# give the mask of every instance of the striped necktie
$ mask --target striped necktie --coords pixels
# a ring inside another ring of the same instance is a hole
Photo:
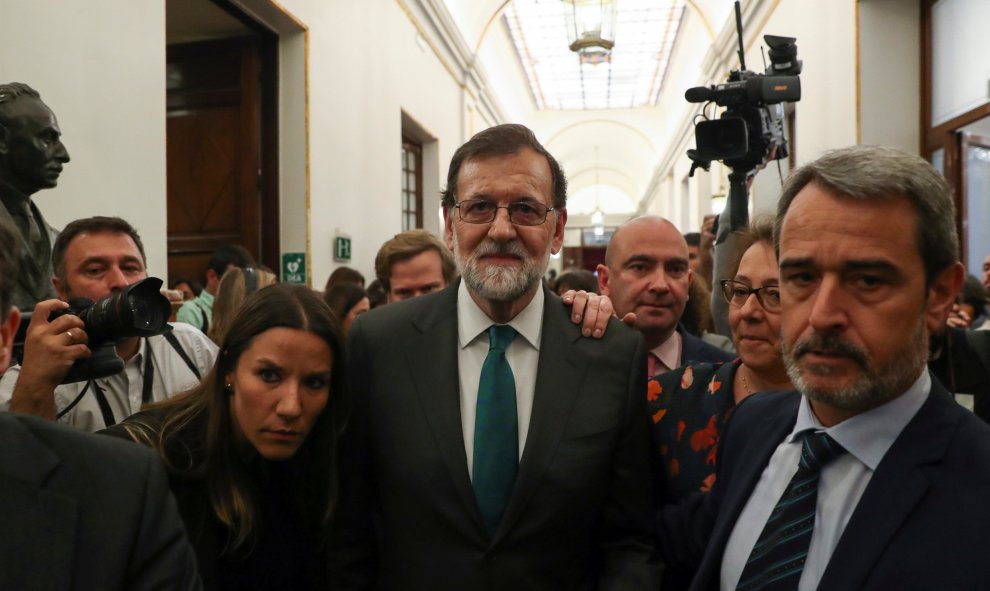
[[[771,513],[744,568],[736,589],[742,591],[793,590],[797,588],[808,552],[816,517],[817,492],[821,469],[831,461],[846,451],[825,432],[810,432],[803,438],[801,455],[798,469]]]
[[[488,329],[490,348],[481,372],[476,409],[476,419],[474,439],[472,483],[476,499],[487,529],[491,535],[495,532],[506,507],[513,488],[518,467],[518,427],[514,376],[505,355],[506,350],[516,336],[516,330],[507,325],[493,325]]]

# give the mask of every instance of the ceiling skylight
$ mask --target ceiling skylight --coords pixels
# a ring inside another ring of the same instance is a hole
[[[581,64],[578,55],[570,51],[564,12],[570,7],[560,0],[514,0],[504,13],[504,20],[528,80],[537,108],[542,110],[626,108],[656,105],[672,49],[684,12],[685,0],[618,0],[614,45],[609,61],[595,65]]]

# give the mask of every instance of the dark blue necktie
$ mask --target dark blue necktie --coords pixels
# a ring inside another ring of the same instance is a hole
[[[801,455],[798,469],[771,513],[765,526],[757,541],[740,577],[737,591],[793,590],[797,588],[808,552],[815,522],[818,486],[821,468],[846,451],[825,432],[810,432],[803,438]]]
[[[481,372],[476,408],[473,456],[473,489],[487,529],[490,534],[495,532],[510,497],[518,468],[518,433],[515,386],[512,372],[505,355],[505,351],[516,335],[516,331],[508,325],[493,325],[488,329],[490,348]]]

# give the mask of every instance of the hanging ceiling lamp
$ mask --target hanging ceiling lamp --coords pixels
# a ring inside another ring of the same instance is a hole
[[[582,64],[597,64],[610,61],[610,54],[614,44],[617,0],[562,0],[567,6],[565,12],[570,43],[569,48],[578,54]]]

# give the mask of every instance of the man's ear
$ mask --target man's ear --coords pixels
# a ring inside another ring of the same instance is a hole
[[[453,241],[453,226],[452,207],[443,207],[442,211],[444,220],[444,236],[446,245],[451,252],[455,252]]]
[[[928,288],[925,316],[926,325],[930,333],[936,332],[942,329],[949,311],[954,303],[965,279],[965,269],[962,263],[957,262],[939,273]]]
[[[64,301],[68,301],[67,287],[58,276],[53,276],[52,283],[58,298]]]
[[[554,220],[554,233],[551,242],[551,251],[553,255],[559,253],[563,246],[564,240],[564,231],[568,215],[566,208],[562,208],[556,212],[556,217]]]
[[[0,375],[4,372],[9,364],[13,347],[13,340],[20,321],[20,313],[17,307],[12,307],[9,315],[0,326]]]
[[[608,286],[609,276],[609,270],[607,266],[603,264],[599,264],[596,268],[597,274],[597,278],[600,294],[606,296],[610,295]]]

